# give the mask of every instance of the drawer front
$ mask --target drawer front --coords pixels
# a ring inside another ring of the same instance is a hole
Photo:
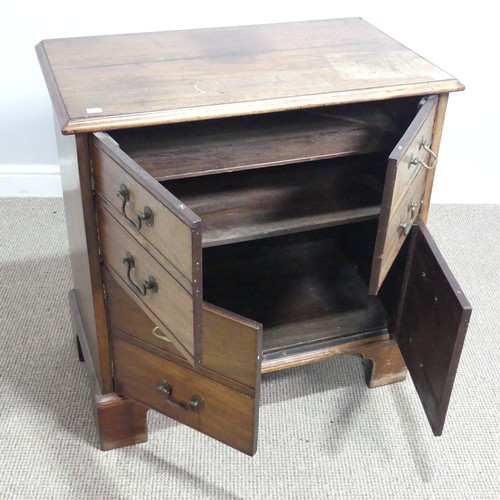
[[[108,318],[108,322],[112,332],[117,330],[128,334],[142,341],[152,345],[177,357],[182,357],[182,353],[175,346],[172,342],[171,335],[162,331],[156,322],[144,313],[142,309],[136,302],[124,289],[117,279],[113,276],[112,271],[107,267],[103,267],[103,279],[106,292],[106,299]]]
[[[96,192],[111,208],[116,219],[135,237],[143,238],[164,256],[170,271],[179,281],[191,285],[201,275],[199,271],[201,247],[201,220],[192,211],[165,189],[129,158],[107,134],[94,134],[92,157]]]
[[[192,364],[201,362],[201,317],[202,313],[201,220],[128,157],[107,134],[94,134],[92,140],[92,158],[98,209],[99,235],[105,262],[117,276],[119,284],[155,322],[171,335],[175,345]],[[158,289],[145,290],[143,285],[152,275],[158,282]],[[127,257],[128,252],[133,259]]]
[[[254,454],[256,449],[258,418],[258,390],[254,398],[214,381],[195,372],[152,354],[115,337],[111,339],[115,371],[115,392],[140,402],[180,422],[250,455]]]
[[[434,159],[425,147],[430,148],[432,144],[434,125],[436,117],[438,98],[437,96],[430,96],[424,103],[410,126],[389,156],[388,167],[388,174],[391,178],[394,173],[394,186],[392,190],[392,197],[388,196],[390,199],[390,206],[395,207],[399,205],[402,197],[405,193],[408,185],[422,168],[420,160],[424,162],[429,166],[433,165]]]
[[[173,342],[183,355],[188,356],[200,350],[200,346],[194,346],[194,333],[197,321],[201,322],[201,318],[197,318],[194,311],[192,295],[133,238],[123,228],[106,209],[97,204],[98,221],[101,249],[105,264],[122,288],[138,306],[143,311],[164,331],[168,332]],[[150,288],[144,285],[146,281],[151,285],[156,285]]]
[[[202,342],[203,358],[201,366],[192,369],[209,377],[215,374],[248,388],[247,393],[252,393],[260,383],[262,343],[262,325],[217,307],[205,303],[203,307],[202,324],[203,329]],[[181,357],[180,352],[171,341],[171,337],[146,315],[121,287],[110,271],[105,268],[103,275],[107,298],[108,318],[112,331],[123,332],[140,341],[170,354],[173,361],[184,366],[189,366]]]
[[[389,158],[374,253],[369,290],[370,294],[377,294],[384,280],[408,234],[400,225],[413,220],[420,209],[425,187],[425,182],[429,168],[434,168],[434,159],[429,151],[432,144],[433,132],[437,109],[438,96],[430,96],[426,100],[407,130],[392,152]],[[411,213],[405,214],[414,203],[418,206],[410,209]],[[410,223],[406,228],[412,227]]]
[[[405,194],[400,203],[391,214],[386,230],[384,234],[382,254],[384,257],[381,262],[380,275],[382,279],[387,275],[413,224],[419,215],[426,185],[426,173],[424,169],[420,169],[417,176],[407,188]]]

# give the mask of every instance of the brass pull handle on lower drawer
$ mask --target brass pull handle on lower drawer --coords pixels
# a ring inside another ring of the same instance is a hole
[[[202,408],[203,404],[203,400],[200,396],[193,395],[187,403],[181,403],[174,401],[171,397],[172,387],[164,380],[158,381],[156,386],[158,390],[163,391],[166,395],[166,401],[168,405],[176,409],[179,409],[187,411],[198,411]]]
[[[158,326],[156,326],[152,331],[152,335],[161,340],[168,343],[171,343],[171,340],[162,332],[160,330]]]
[[[411,201],[408,210],[410,213],[409,218],[407,222],[402,222],[401,220],[399,227],[403,232],[406,237],[409,233],[414,222],[415,218],[415,213],[418,206],[418,204]]]
[[[158,292],[158,285],[156,279],[152,276],[143,282],[142,286],[137,285],[133,280],[131,276],[132,269],[135,269],[135,260],[131,253],[127,252],[123,262],[127,267],[127,278],[131,287],[134,291],[140,295],[145,296],[148,290],[154,293]]]
[[[130,200],[130,192],[125,184],[121,184],[117,196],[122,200],[121,211],[122,214],[129,223],[131,225],[136,229],[140,230],[142,226],[142,222],[145,221],[151,227],[154,223],[154,216],[152,211],[149,206],[145,206],[144,211],[137,214],[135,220],[129,217],[126,212],[126,206]]]

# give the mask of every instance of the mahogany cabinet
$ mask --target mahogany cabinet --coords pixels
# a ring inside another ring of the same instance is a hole
[[[89,375],[101,447],[106,450],[147,440],[146,411],[152,408],[250,455],[256,452],[261,374],[341,355],[360,355],[369,361],[368,383],[371,388],[400,381],[410,372],[434,433],[441,435],[471,309],[425,226],[448,95],[464,87],[452,77],[359,18],[214,29],[47,40],[36,46],[61,133],[58,138],[74,283],[69,298],[80,359],[85,361]]]

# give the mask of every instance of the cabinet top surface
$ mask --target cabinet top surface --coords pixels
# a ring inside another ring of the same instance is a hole
[[[36,49],[57,115],[64,133],[76,133],[268,112],[344,103],[462,90],[463,86],[453,77],[359,18],[150,33],[72,38],[41,41]]]

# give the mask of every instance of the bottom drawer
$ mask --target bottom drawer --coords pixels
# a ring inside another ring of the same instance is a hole
[[[250,455],[255,453],[257,440],[258,400],[223,385],[181,366],[159,357],[118,338],[112,337],[112,348],[115,371],[115,390],[119,394],[140,402],[176,420]]]

